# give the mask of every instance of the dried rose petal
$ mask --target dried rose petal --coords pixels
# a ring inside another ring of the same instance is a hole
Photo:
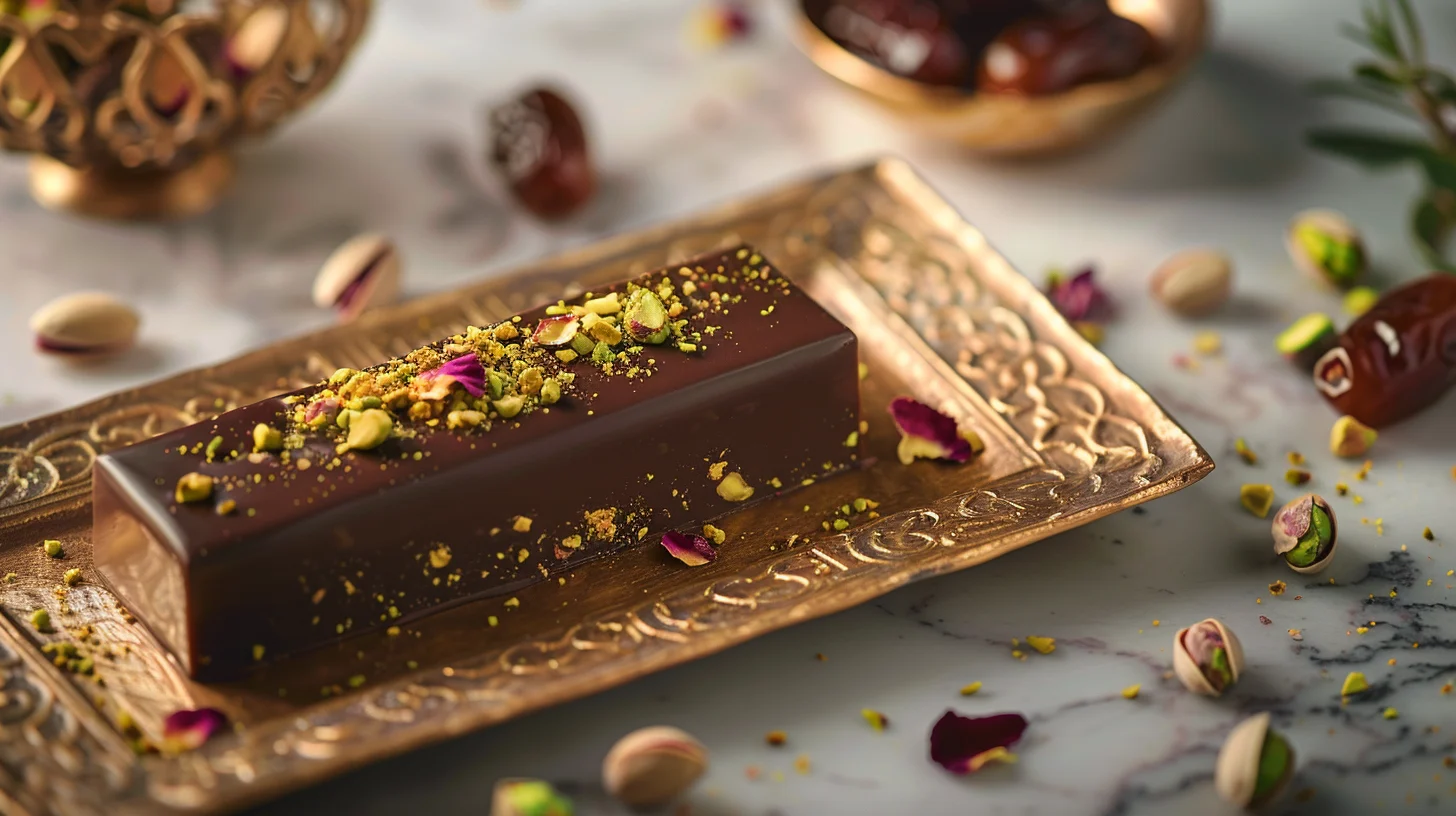
[[[340,408],[339,400],[332,398],[316,400],[308,404],[305,410],[304,422],[311,425],[320,417],[324,417],[324,424],[332,423],[336,418]]]
[[[1056,309],[1069,321],[1084,321],[1103,315],[1108,311],[1110,300],[1105,291],[1098,286],[1094,279],[1095,268],[1088,266],[1068,279],[1056,274],[1049,278],[1047,296]]]
[[[576,336],[581,322],[576,315],[569,314],[543,318],[539,323],[532,336],[532,340],[537,344],[546,347],[559,347],[568,344]]]
[[[211,707],[193,710],[178,710],[167,716],[163,723],[163,732],[164,748],[171,753],[194,750],[200,747],[218,731],[227,725],[229,719],[221,712]]]
[[[963,775],[973,772],[990,761],[1014,761],[1014,757],[1007,749],[1021,738],[1028,724],[1021,714],[1007,713],[975,718],[961,716],[952,710],[948,710],[933,726],[930,736],[930,755],[932,760],[954,773]]]
[[[907,465],[917,458],[940,459],[961,463],[968,461],[973,453],[973,446],[959,434],[956,422],[953,418],[912,398],[899,396],[891,402],[889,409],[894,422],[902,436],[898,451],[900,462]]]
[[[670,531],[663,534],[661,542],[671,555],[689,566],[700,566],[716,560],[717,554],[706,539],[701,536],[683,533],[675,531]]]
[[[427,382],[433,382],[436,387],[443,382],[448,390],[448,384],[457,383],[473,396],[480,397],[484,395],[486,387],[486,372],[476,355],[470,354],[455,358],[436,368],[422,373],[418,379]]]

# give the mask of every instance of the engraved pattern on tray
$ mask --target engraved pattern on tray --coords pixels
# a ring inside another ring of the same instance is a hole
[[[189,692],[148,693],[148,683],[183,686],[145,630],[125,626],[109,592],[88,584],[69,594],[88,622],[131,637],[133,651],[149,657],[141,674],[102,689],[53,668],[17,623],[38,604],[59,612],[44,581],[0,588],[6,620],[0,622],[0,802],[22,813],[117,813],[149,809],[228,810],[415,746],[605,688],[802,620],[852,606],[919,578],[970,566],[1084,521],[1180,488],[1212,469],[1207,456],[1142,392],[1072,332],[1045,301],[903,164],[891,160],[799,185],[680,224],[610,241],[508,279],[426,299],[290,344],[316,350],[304,363],[280,371],[276,355],[265,351],[98,401],[61,415],[0,431],[0,529],[7,549],[21,546],[18,525],[88,505],[90,464],[100,452],[325,375],[338,366],[367,364],[471,324],[482,324],[582,287],[582,273],[608,281],[720,245],[750,240],[793,276],[843,275],[881,319],[911,336],[896,352],[950,366],[1040,462],[963,495],[950,495],[764,560],[750,571],[679,590],[530,640],[304,708],[298,715],[267,720],[182,757],[133,759],[112,725],[82,694],[93,695],[153,725]],[[949,405],[949,392],[920,395]],[[75,554],[88,567],[89,550]]]

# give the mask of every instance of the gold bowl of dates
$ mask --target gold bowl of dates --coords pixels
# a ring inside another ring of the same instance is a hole
[[[207,210],[229,186],[235,171],[229,148],[241,138],[263,135],[322,92],[332,81],[360,36],[369,13],[370,0],[0,0],[0,147],[32,154],[31,191],[47,207],[112,218],[182,217]]]
[[[1175,83],[1205,48],[1209,25],[1208,0],[800,0],[797,33],[802,50],[825,72],[858,89],[930,135],[961,143],[976,152],[995,155],[1029,155],[1064,151],[1092,141],[1130,120]]]

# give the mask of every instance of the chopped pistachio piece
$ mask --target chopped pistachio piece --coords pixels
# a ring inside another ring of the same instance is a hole
[[[508,419],[514,418],[520,413],[524,406],[524,398],[518,394],[491,401],[492,406],[501,417]]]
[[[394,425],[393,420],[389,413],[380,409],[369,409],[362,412],[351,421],[346,442],[347,450],[370,450],[383,444],[391,435]]]
[[[1249,512],[1261,518],[1266,518],[1271,510],[1274,498],[1274,491],[1272,486],[1267,484],[1244,484],[1240,490],[1240,504]]]
[[[177,482],[174,494],[175,500],[179,503],[189,503],[207,501],[213,494],[214,481],[212,477],[201,473],[192,472],[184,475]]]
[[[716,491],[719,496],[731,502],[741,502],[750,498],[754,493],[754,488],[748,485],[740,473],[736,471],[728,474],[717,484]]]
[[[63,558],[64,552],[62,544],[59,540],[48,539],[43,541],[43,549],[46,555],[53,559]]]
[[[264,423],[258,423],[253,430],[253,446],[255,452],[274,451],[282,450],[283,444],[283,437],[281,431]]]
[[[547,379],[542,383],[539,394],[539,399],[542,405],[551,405],[557,403],[561,399],[562,393],[561,385],[555,378]]]
[[[46,609],[41,608],[33,611],[30,617],[30,623],[37,632],[45,633],[51,631],[51,621],[49,613]]]

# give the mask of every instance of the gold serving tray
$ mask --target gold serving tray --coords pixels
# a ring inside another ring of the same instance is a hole
[[[608,688],[784,627],[862,603],[912,581],[972,566],[1034,541],[1187,486],[1212,470],[1212,460],[1152,399],[1065,324],[1048,302],[902,161],[887,161],[789,186],[685,221],[612,239],[456,292],[428,297],[224,362],[0,431],[0,571],[18,574],[0,593],[0,813],[106,814],[231,811],[382,758]],[[338,367],[368,365],[463,328],[741,240],[751,242],[857,332],[868,372],[862,391],[867,467],[745,510],[721,524],[730,535],[715,563],[689,570],[652,545],[586,565],[563,583],[532,586],[509,611],[497,599],[471,603],[429,617],[395,637],[366,635],[256,671],[245,683],[206,686],[190,683],[142,625],[128,620],[90,568],[90,466],[99,453],[327,375]],[[989,449],[971,465],[899,464],[886,404],[907,392],[948,411],[979,430]],[[170,711],[203,706],[223,708],[239,729],[183,756],[136,755],[117,721],[123,711],[153,740]],[[103,647],[92,678],[54,667],[40,646],[69,638],[85,623]],[[835,507],[860,495],[879,501],[881,516],[836,534],[822,529]],[[57,634],[39,635],[27,621],[39,606],[49,609]],[[65,570],[80,567],[88,578],[59,599],[55,590]],[[65,559],[47,559],[37,545],[47,537],[64,542]]]

